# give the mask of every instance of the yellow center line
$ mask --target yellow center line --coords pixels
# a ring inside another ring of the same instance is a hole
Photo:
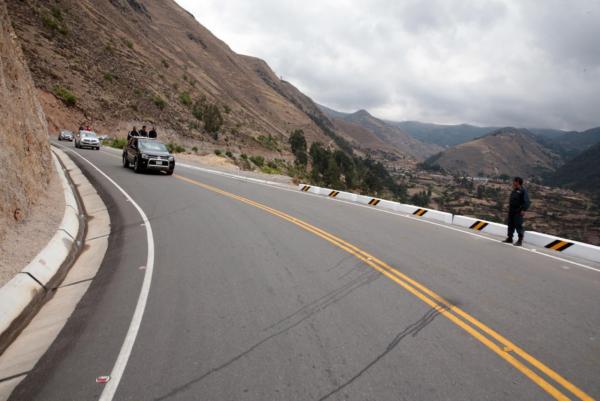
[[[265,211],[290,222],[320,237],[354,256],[401,286],[464,330],[518,370],[557,400],[567,400],[571,399],[512,354],[516,355],[546,375],[578,398],[585,401],[594,401],[591,397],[553,370],[498,333],[469,314],[451,303],[431,290],[370,254],[347,242],[321,229],[285,213],[262,204],[218,188],[183,176],[175,175],[176,178],[191,184],[239,201]],[[485,333],[500,344],[498,344],[484,335]]]

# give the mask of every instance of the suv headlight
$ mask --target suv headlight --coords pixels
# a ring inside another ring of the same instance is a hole
[[[168,158],[169,161],[174,161],[174,157],[173,156],[169,156],[169,160]]]
[[[149,157],[147,154],[143,153],[141,155],[142,160],[143,159],[148,159]]]

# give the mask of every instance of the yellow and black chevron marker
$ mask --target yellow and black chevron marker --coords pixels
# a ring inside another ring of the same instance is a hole
[[[339,191],[336,191],[334,190],[330,192],[328,196],[331,197],[335,198],[339,193]]]
[[[574,245],[574,243],[561,240],[555,240],[545,246],[545,248],[554,250],[559,251],[563,251],[570,247],[570,246]]]
[[[488,226],[488,223],[484,221],[480,221],[478,220],[469,227],[471,229],[473,229],[479,231],[483,230],[484,228]]]
[[[376,206],[380,201],[379,199],[374,198],[370,200],[368,204],[372,206]]]
[[[420,216],[422,216],[426,214],[427,212],[427,210],[422,208],[417,209],[414,213],[413,211],[413,215]]]
[[[304,186],[301,190],[301,191],[306,192],[312,187],[308,185],[304,185]]]

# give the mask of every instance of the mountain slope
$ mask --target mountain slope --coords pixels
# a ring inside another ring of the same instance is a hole
[[[480,127],[467,124],[453,125],[446,125],[426,123],[415,121],[405,121],[401,122],[388,122],[406,132],[413,137],[423,142],[438,145],[444,147],[451,147],[485,135],[498,129],[494,127]]]
[[[341,120],[354,126],[358,126],[370,132],[375,136],[383,143],[393,146],[403,153],[410,155],[415,158],[421,160],[443,149],[437,145],[424,143],[412,137],[400,129],[372,116],[367,110],[360,110],[354,113],[341,113],[323,106],[319,106],[326,115],[331,118]]]
[[[600,195],[600,142],[589,148],[579,155],[566,163],[554,172],[547,180],[548,183],[555,185],[567,187],[572,189],[591,192]]]
[[[292,129],[303,129],[309,141],[329,142],[335,134],[326,130],[333,127],[312,101],[290,84],[279,80],[263,60],[236,54],[227,45],[212,34],[172,0],[139,1],[135,0],[78,1],[74,0],[50,1],[10,1],[9,11],[37,86],[42,92],[41,97],[44,108],[52,110],[49,121],[53,129],[66,125],[73,128],[84,121],[89,122],[97,129],[111,133],[118,131],[122,134],[134,124],[155,122],[164,134],[181,135],[191,140],[215,141],[207,131],[202,114],[206,105],[215,105],[224,119],[218,140],[223,145],[258,146],[253,139],[259,135],[271,135],[283,142]],[[69,103],[62,89],[66,89],[76,97],[69,108],[60,102]],[[194,102],[198,108],[194,114]]]
[[[566,159],[571,159],[592,146],[600,142],[600,127],[596,127],[582,132],[569,132],[551,137],[545,137],[540,140],[546,146],[562,156]]]
[[[47,127],[44,115],[37,99],[33,83],[9,20],[4,1],[0,1],[0,149],[0,189],[0,241],[5,235],[7,226],[26,218],[33,203],[37,201],[48,185],[52,168],[51,156],[47,136]]]
[[[512,175],[519,175],[527,177],[554,170],[560,163],[560,158],[539,144],[533,134],[526,130],[511,128],[503,128],[482,137],[453,147],[427,160],[426,164],[433,166],[437,165],[448,171],[467,174],[472,176],[481,175],[495,176],[503,174]]]

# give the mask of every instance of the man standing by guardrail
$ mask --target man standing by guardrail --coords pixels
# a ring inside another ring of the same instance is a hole
[[[517,231],[518,239],[514,244],[516,246],[522,246],[522,242],[524,234],[523,221],[525,214],[530,205],[530,202],[527,190],[523,186],[523,179],[520,177],[515,177],[512,184],[514,186],[510,196],[508,217],[507,221],[508,229],[508,236],[503,242],[508,243],[512,243],[515,230]]]

